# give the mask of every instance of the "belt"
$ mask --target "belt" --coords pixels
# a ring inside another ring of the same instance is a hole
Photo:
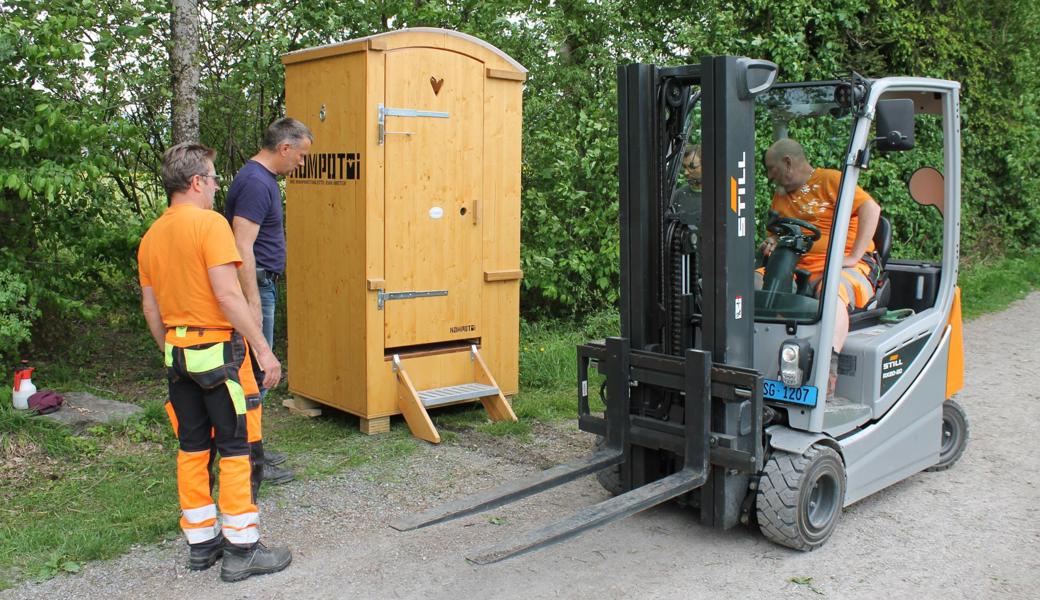
[[[235,333],[233,328],[216,327],[212,328],[189,326],[171,326],[166,328],[167,332],[174,331],[177,338],[183,338],[189,333],[197,334],[200,338],[206,334],[206,332],[226,332]]]
[[[282,275],[281,273],[275,271],[267,270],[263,268],[257,268],[256,273],[257,281],[258,283],[266,279],[270,280],[273,283],[277,283],[281,279]]]
[[[210,328],[205,327],[185,326],[167,326],[166,329],[167,331],[180,329],[182,327],[185,331],[192,332],[220,331],[233,331],[233,328],[218,327],[214,327]]]

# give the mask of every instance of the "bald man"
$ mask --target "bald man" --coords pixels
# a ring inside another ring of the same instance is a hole
[[[831,229],[840,186],[841,172],[832,169],[816,168],[809,164],[802,146],[792,139],[785,138],[775,142],[767,151],[764,159],[768,180],[776,187],[772,201],[772,210],[781,216],[801,219],[819,227],[822,236],[800,260],[797,266],[810,272],[810,283],[819,291],[825,269]],[[840,352],[848,336],[850,311],[866,306],[874,296],[879,267],[871,254],[874,250],[873,238],[881,212],[880,205],[868,194],[857,185],[853,198],[853,207],[844,254],[839,294],[845,309],[837,312],[828,395],[832,395],[836,377],[836,353]],[[763,253],[768,256],[776,246],[776,239],[771,235],[763,244]]]

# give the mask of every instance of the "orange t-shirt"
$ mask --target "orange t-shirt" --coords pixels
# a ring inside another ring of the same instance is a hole
[[[834,209],[837,201],[841,176],[839,170],[816,168],[806,183],[791,193],[776,191],[773,196],[772,209],[781,216],[801,219],[819,227],[822,236],[801,259],[797,265],[815,275],[821,274],[825,266],[830,234],[833,222]],[[857,185],[854,193],[852,215],[850,220],[845,251],[847,256],[852,250],[858,229],[858,220],[857,211],[864,202],[873,198]],[[874,245],[871,240],[866,252],[874,251]]]
[[[151,287],[155,295],[164,324],[169,328],[183,326],[211,329],[232,329],[221,310],[212,289],[207,269],[232,262],[237,267],[241,262],[232,231],[225,217],[215,211],[203,209],[192,205],[180,204],[169,208],[153,223],[141,241],[138,256],[140,283],[142,287]]]

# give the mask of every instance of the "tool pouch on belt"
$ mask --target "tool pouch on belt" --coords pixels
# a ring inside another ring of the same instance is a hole
[[[244,429],[244,416],[251,403],[255,405],[259,400],[258,395],[247,398],[239,379],[239,371],[246,357],[246,345],[239,332],[233,332],[229,341],[202,344],[184,347],[177,347],[167,342],[165,346],[165,360],[172,382],[181,377],[187,377],[204,389],[211,390],[223,386],[227,388],[236,413],[240,418],[238,427]]]

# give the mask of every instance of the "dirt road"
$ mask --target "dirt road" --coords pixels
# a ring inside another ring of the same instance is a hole
[[[1033,294],[1004,312],[977,319],[966,325],[967,388],[957,397],[971,418],[971,439],[962,460],[948,472],[918,474],[847,509],[834,536],[821,550],[807,554],[780,548],[746,527],[724,532],[703,528],[688,512],[670,504],[610,525],[554,547],[489,566],[475,566],[464,561],[464,554],[607,497],[591,477],[513,506],[415,532],[399,533],[385,526],[394,517],[587,452],[591,441],[571,426],[540,431],[531,445],[428,446],[396,468],[353,472],[326,481],[292,484],[262,502],[265,538],[294,547],[294,564],[284,572],[235,584],[220,583],[217,568],[199,574],[184,570],[185,549],[180,541],[139,549],[117,560],[89,565],[81,574],[7,590],[0,598],[346,598],[518,599],[547,598],[893,598],[1035,598],[1040,596],[1040,445],[1037,441],[1040,418],[1040,350],[1040,294]]]

